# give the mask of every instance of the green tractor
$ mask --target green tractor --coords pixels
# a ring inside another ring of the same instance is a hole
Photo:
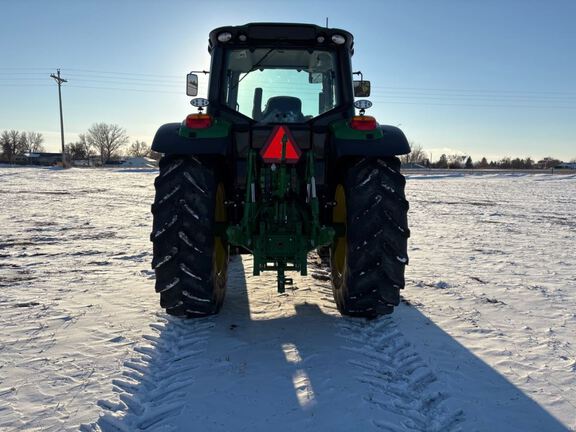
[[[229,254],[247,253],[254,256],[253,275],[266,271],[277,271],[277,288],[280,293],[293,282],[285,273],[294,271],[306,276],[308,254],[315,249],[329,264],[335,301],[341,314],[371,318],[392,312],[399,301],[407,263],[408,207],[404,192],[405,182],[397,155],[409,153],[410,147],[403,132],[396,127],[379,125],[374,118],[364,114],[372,102],[353,98],[370,96],[370,82],[363,80],[361,72],[352,72],[353,36],[346,31],[305,24],[256,23],[215,29],[209,35],[210,71],[198,71],[187,76],[187,95],[198,95],[198,73],[209,74],[208,98],[195,98],[190,102],[199,112],[188,115],[184,122],[166,124],[160,127],[153,140],[152,149],[163,154],[159,175],[155,180],[156,195],[153,207],[153,266],[161,305],[169,314],[187,317],[199,317],[218,313],[224,301]]]

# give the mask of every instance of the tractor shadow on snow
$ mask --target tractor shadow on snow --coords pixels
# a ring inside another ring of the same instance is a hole
[[[251,302],[247,283],[258,283],[258,279],[250,279],[251,268],[245,269],[238,256],[231,262],[226,302],[219,316],[204,319],[184,320],[170,317],[150,350],[146,351],[147,365],[139,370],[140,375],[131,374],[130,402],[112,424],[102,418],[98,421],[101,431],[126,430],[206,431],[383,430],[373,420],[393,420],[381,404],[371,404],[370,399],[376,391],[376,399],[386,399],[386,375],[382,373],[380,390],[361,380],[363,369],[340,358],[349,358],[347,347],[362,345],[339,334],[341,325],[362,323],[360,327],[369,329],[381,320],[369,322],[324,314],[316,304],[295,304],[295,312],[286,317],[279,306],[293,300],[288,296],[279,296],[268,286],[258,288],[271,291],[264,306]],[[441,382],[443,374],[457,373],[461,365],[465,371],[473,371],[473,376],[462,375],[462,387],[446,390],[448,398],[444,403],[446,411],[464,411],[453,424],[442,430],[563,431],[570,431],[518,388],[431,322],[415,307],[400,305],[390,320],[400,332],[419,321],[430,352],[448,350],[454,354],[454,362],[444,365],[425,359]],[[480,404],[487,408],[482,416],[467,413],[467,408]],[[318,282],[325,290],[330,282]],[[398,424],[398,430],[414,430],[403,426]]]

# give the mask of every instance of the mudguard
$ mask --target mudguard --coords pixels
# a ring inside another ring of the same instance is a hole
[[[220,137],[204,137],[200,136],[194,137],[193,136],[187,137],[181,136],[179,132],[182,123],[169,123],[160,127],[156,133],[152,143],[152,150],[160,153],[169,154],[196,155],[227,155],[229,147],[230,139],[228,136]]]
[[[362,133],[363,137],[355,137],[349,136],[345,137],[335,134],[334,139],[334,148],[336,157],[349,156],[393,156],[407,154],[411,151],[410,146],[406,137],[400,129],[394,126],[380,125],[376,131],[367,131]]]

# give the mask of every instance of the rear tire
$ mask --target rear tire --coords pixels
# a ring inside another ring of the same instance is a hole
[[[345,315],[373,318],[379,315],[391,313],[400,300],[400,289],[404,288],[404,270],[408,263],[407,250],[407,240],[410,234],[407,224],[408,203],[404,194],[405,181],[404,176],[399,172],[400,162],[396,157],[370,159],[364,158],[348,167],[340,184],[336,186],[335,197],[336,206],[333,212],[333,220],[344,228],[340,236],[336,237],[331,249],[332,284],[335,301],[340,312]]]
[[[160,174],[155,180],[156,196],[152,207],[153,219],[153,230],[151,236],[153,244],[153,258],[152,265],[156,275],[156,292],[160,293],[160,303],[168,314],[189,317],[199,317],[218,313],[223,303],[226,285],[228,257],[228,246],[221,231],[226,221],[226,213],[224,205],[224,187],[216,166],[205,163],[191,156],[165,156],[160,162]]]

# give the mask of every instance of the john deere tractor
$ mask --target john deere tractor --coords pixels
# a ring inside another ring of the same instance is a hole
[[[240,253],[252,254],[254,276],[266,271],[276,271],[278,292],[283,292],[292,282],[286,272],[307,273],[307,257],[315,249],[329,262],[334,299],[340,312],[345,315],[371,317],[392,312],[399,301],[407,263],[408,207],[404,192],[405,179],[399,171],[400,163],[396,156],[411,151],[405,136],[397,127],[380,125],[364,112],[373,105],[367,99],[354,99],[369,96],[371,83],[352,70],[353,36],[347,31],[306,24],[255,23],[214,29],[209,35],[210,71],[197,71],[187,76],[187,95],[197,97],[200,73],[208,74],[207,98],[195,98],[191,102],[194,111],[183,122],[164,124],[156,133],[151,149],[163,153],[159,175],[155,181],[156,195],[153,207],[153,266],[161,305],[169,314],[187,317],[198,317],[218,313],[224,301],[229,255]]]

